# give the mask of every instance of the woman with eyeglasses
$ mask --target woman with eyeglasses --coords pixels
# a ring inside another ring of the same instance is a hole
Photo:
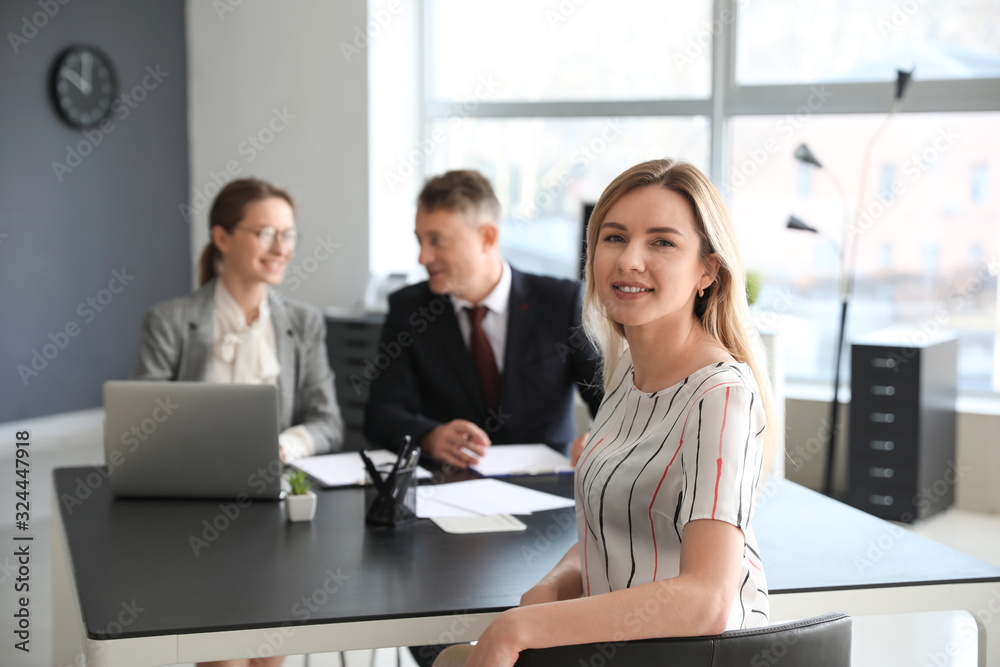
[[[297,238],[293,201],[286,191],[258,179],[241,179],[228,183],[218,194],[209,212],[210,240],[200,257],[200,288],[191,294],[156,305],[147,312],[143,325],[139,364],[133,379],[230,383],[269,383],[278,386],[281,454],[284,461],[340,449],[343,438],[343,427],[325,347],[325,324],[318,309],[287,299],[271,288],[280,284],[294,251]],[[258,664],[278,665],[280,660]],[[243,661],[218,664],[247,664]]]

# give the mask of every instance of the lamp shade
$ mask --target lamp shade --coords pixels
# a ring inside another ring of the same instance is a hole
[[[786,224],[786,228],[790,229],[810,232],[813,233],[818,233],[817,229],[809,225],[800,219],[793,215],[790,215]]]
[[[822,164],[818,160],[806,144],[801,144],[796,149],[794,153],[795,159],[805,163],[810,164],[818,168],[822,168]]]

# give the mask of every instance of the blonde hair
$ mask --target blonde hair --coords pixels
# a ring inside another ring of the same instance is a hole
[[[586,333],[602,354],[604,386],[606,390],[626,345],[623,326],[611,318],[598,297],[594,277],[594,254],[603,221],[611,207],[629,192],[646,187],[660,187],[681,194],[690,205],[701,246],[701,258],[706,261],[713,252],[719,260],[719,270],[714,282],[695,299],[694,312],[706,332],[736,360],[749,366],[757,382],[768,426],[765,432],[764,471],[768,472],[777,440],[777,425],[770,385],[756,332],[751,322],[747,297],[745,271],[732,221],[719,193],[705,175],[689,163],[667,159],[658,159],[636,165],[615,178],[603,192],[591,215],[588,228],[583,319]]]

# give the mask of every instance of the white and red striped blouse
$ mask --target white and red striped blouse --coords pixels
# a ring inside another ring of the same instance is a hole
[[[684,525],[694,519],[711,519],[729,522],[743,530],[745,541],[742,569],[726,629],[766,626],[769,612],[766,580],[750,521],[755,507],[755,490],[761,474],[765,417],[757,385],[748,365],[728,361],[702,368],[674,386],[649,394],[635,388],[630,353],[625,351],[596,417],[591,435],[576,467],[576,511],[585,594],[593,595],[678,576]]]

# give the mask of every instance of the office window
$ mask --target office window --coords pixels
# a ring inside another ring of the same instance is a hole
[[[535,0],[510,0],[494,3],[472,2],[461,0],[428,0],[428,93],[435,100],[462,100],[486,82],[494,84],[488,99],[494,101],[617,100],[668,98],[707,98],[710,94],[712,24],[710,0],[691,0],[666,6],[659,0],[622,0],[618,2],[566,2],[540,3]]]
[[[425,134],[437,147],[424,166],[427,175],[458,167],[479,168],[494,181],[504,208],[501,234],[504,253],[523,269],[565,276],[576,271],[582,209],[622,170],[646,158],[670,156],[692,161],[712,177],[732,210],[749,268],[761,274],[763,287],[754,311],[776,317],[787,340],[785,366],[791,379],[830,382],[838,315],[841,230],[854,219],[862,159],[867,143],[889,110],[895,70],[917,66],[902,110],[880,138],[867,173],[854,296],[848,326],[848,338],[893,324],[920,327],[937,316],[960,335],[960,388],[1000,392],[1000,364],[995,362],[1000,236],[1000,202],[990,203],[989,182],[1000,153],[1000,35],[995,28],[999,0],[924,0],[910,4],[887,0],[819,0],[815,2],[722,0],[667,4],[652,0],[540,4],[525,0],[493,5],[452,0],[425,0]],[[610,121],[622,132],[592,157],[573,159],[582,146],[599,137]],[[806,142],[824,165],[819,171],[793,160],[792,152]],[[784,229],[790,213],[821,230],[818,236]],[[847,358],[841,378],[850,378]]]
[[[812,193],[812,187],[814,174],[814,170],[811,166],[804,163],[799,163],[799,167],[797,175],[797,193],[799,197],[804,199],[810,197]]]
[[[971,187],[971,199],[972,203],[982,203],[987,202],[989,170],[987,164],[979,164],[974,166],[972,170]]]
[[[501,248],[507,258],[521,270],[563,277],[577,277],[583,204],[596,202],[606,185],[628,166],[670,153],[708,169],[708,127],[705,117],[654,118],[648,117],[612,118],[441,119],[430,122],[428,135],[445,137],[428,162],[428,173],[435,174],[458,168],[476,168],[491,179],[502,207]]]
[[[896,168],[894,164],[890,163],[882,164],[879,190],[881,198],[886,201],[890,201],[896,196],[893,191],[893,187],[897,180]]]
[[[900,165],[889,182],[886,169],[869,172],[867,204],[858,218],[856,279],[848,323],[848,339],[891,325],[954,329],[959,332],[962,386],[967,389],[990,390],[997,316],[997,253],[1000,248],[1000,205],[963,210],[958,225],[952,220],[951,202],[967,188],[963,166],[970,162],[997,161],[994,142],[983,142],[982,136],[1000,136],[1000,113],[983,114],[909,114],[895,118],[877,148],[877,161]],[[739,230],[747,267],[761,274],[762,289],[756,310],[779,316],[795,342],[786,366],[789,377],[803,379],[828,377],[832,372],[839,305],[839,251],[844,223],[854,219],[829,176],[841,179],[852,208],[865,144],[882,121],[882,115],[829,115],[813,118],[794,136],[784,140],[777,130],[781,117],[735,117],[731,123],[733,165],[770,138],[777,142],[777,148],[759,173],[731,192],[730,208]],[[797,144],[806,142],[825,167],[815,171],[815,196],[808,200],[797,198],[802,167],[792,156]],[[820,230],[820,235],[788,230],[783,226],[791,213]],[[984,249],[978,260],[970,263],[970,247]]]
[[[736,76],[739,83],[748,85],[828,82],[893,81],[896,68],[915,67],[914,78],[920,80],[967,79],[1000,76],[1000,36],[997,32],[998,5],[996,0],[925,0],[906,2],[895,0],[771,0],[767,2],[740,2]]]

